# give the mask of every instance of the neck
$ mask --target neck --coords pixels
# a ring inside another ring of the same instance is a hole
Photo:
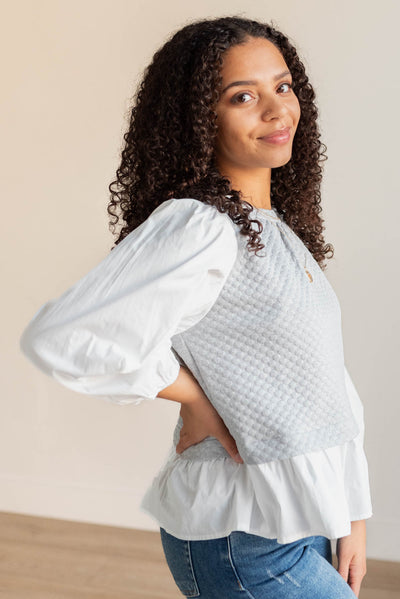
[[[225,167],[222,165],[218,168],[222,175],[230,180],[232,189],[240,191],[243,199],[252,205],[257,208],[271,209],[270,187],[271,187],[271,168],[249,169],[242,169],[231,167]]]

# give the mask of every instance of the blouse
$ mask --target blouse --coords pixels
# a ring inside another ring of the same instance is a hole
[[[157,398],[158,393],[176,380],[182,362],[172,346],[172,338],[200,322],[213,306],[226,282],[235,258],[231,232],[232,220],[212,207],[192,198],[172,198],[159,205],[141,225],[132,231],[96,266],[58,297],[48,301],[37,310],[23,332],[20,341],[21,352],[38,368],[70,389],[122,405],[139,403]],[[363,407],[346,367],[344,366],[346,389],[359,430],[357,437],[339,445],[286,458],[255,464],[237,463],[230,456],[203,461],[191,461],[176,453],[174,441],[166,458],[143,497],[140,507],[170,533],[181,539],[198,540],[217,538],[238,530],[277,539],[279,543],[287,543],[306,536],[321,534],[331,539],[351,534],[351,521],[368,518],[372,515],[367,461],[363,447],[364,434]],[[276,210],[259,210],[266,216],[277,216]]]

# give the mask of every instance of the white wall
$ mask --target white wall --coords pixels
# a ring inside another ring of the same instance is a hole
[[[19,352],[18,340],[24,326],[41,304],[62,292],[108,254],[113,243],[106,212],[108,187],[118,165],[118,153],[125,127],[125,114],[141,72],[168,34],[194,18],[239,14],[273,22],[294,40],[318,95],[322,138],[329,148],[322,193],[327,237],[337,251],[326,272],[341,301],[346,362],[365,407],[365,448],[369,464],[374,514],[367,522],[367,557],[400,560],[399,465],[397,440],[400,414],[396,366],[399,358],[399,286],[397,265],[399,208],[398,157],[399,124],[398,111],[399,86],[397,26],[400,16],[399,4],[392,2],[292,0],[265,1],[207,0],[201,3],[110,0],[16,0],[2,3],[0,44],[2,65],[1,121],[2,215],[2,395],[0,422],[0,510],[154,530],[158,530],[158,524],[138,509],[141,497],[167,454],[180,405],[160,399],[137,406],[122,407],[69,391],[34,368]]]

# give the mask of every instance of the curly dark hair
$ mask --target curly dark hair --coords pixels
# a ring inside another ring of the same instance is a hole
[[[119,208],[124,222],[115,245],[144,221],[157,206],[167,199],[191,197],[215,206],[219,211],[227,213],[234,223],[241,226],[240,233],[249,237],[247,248],[256,252],[264,247],[258,233],[262,231],[262,222],[248,217],[254,206],[243,200],[240,190],[232,189],[230,181],[217,170],[214,149],[217,128],[215,108],[221,93],[223,55],[230,47],[247,42],[249,37],[268,39],[279,49],[292,75],[294,92],[298,98],[301,114],[293,143],[290,162],[271,171],[271,204],[307,247],[323,270],[325,254],[334,252],[332,244],[324,245],[320,186],[322,178],[321,161],[328,159],[324,152],[327,148],[319,139],[320,135],[317,123],[318,111],[315,102],[315,93],[296,50],[287,37],[270,24],[235,16],[194,21],[173,34],[154,55],[135,94],[128,130],[124,135],[125,145],[121,153],[122,159],[114,180],[109,186],[111,200],[108,205],[109,227],[114,235],[119,218],[115,209]],[[258,232],[252,228],[252,223],[258,223]]]

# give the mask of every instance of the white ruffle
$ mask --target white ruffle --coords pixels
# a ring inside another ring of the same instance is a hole
[[[189,461],[181,458],[173,446],[165,463],[146,492],[139,508],[150,515],[168,532],[181,539],[204,540],[226,536],[236,529],[271,538],[276,538],[279,543],[288,543],[307,536],[321,535],[335,540],[351,533],[351,521],[369,518],[372,514],[367,461],[362,444],[363,438],[362,434],[343,445],[313,452],[282,460],[277,460],[257,465],[238,464],[231,457],[217,458],[204,462]]]
[[[364,409],[349,372],[345,366],[345,381],[351,407],[360,429],[358,435],[352,440],[342,445],[311,452],[286,459],[276,460],[257,465],[239,464],[229,457],[219,458],[204,462],[183,460],[173,444],[167,457],[144,496],[140,505],[141,510],[149,514],[168,532],[181,539],[204,540],[227,536],[235,529],[275,539],[280,543],[288,543],[308,536],[321,535],[331,539],[338,539],[351,533],[351,521],[369,518],[373,516],[369,481],[368,464],[364,449]]]

